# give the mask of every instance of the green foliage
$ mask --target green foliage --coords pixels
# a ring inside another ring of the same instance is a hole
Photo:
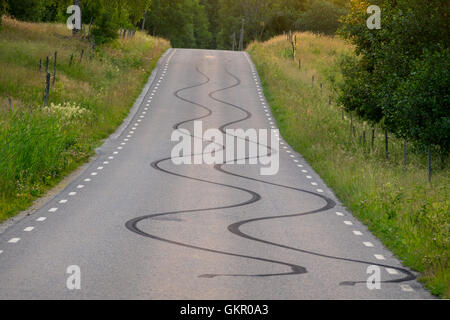
[[[44,15],[45,9],[45,0],[7,0],[10,15],[17,19],[28,21],[41,21]]]
[[[208,47],[212,41],[212,36],[209,30],[209,23],[205,7],[197,0],[175,0],[171,1],[159,0],[153,0],[150,7],[150,11],[147,15],[147,19],[146,28],[151,34],[158,35],[169,38],[173,47],[186,48]]]
[[[209,29],[209,22],[206,9],[204,6],[197,3],[194,7],[194,34],[196,42],[196,48],[210,48],[212,40],[212,35]]]
[[[331,35],[335,33],[340,26],[339,18],[348,12],[345,8],[331,2],[323,0],[310,0],[307,5],[307,10],[301,13],[295,24],[296,29],[303,31],[309,31]]]
[[[56,172],[60,171],[66,160],[66,154],[65,149],[70,148],[71,134],[63,135],[61,125],[56,117],[44,116],[40,113],[18,112],[9,113],[9,118],[6,122],[7,124],[0,132],[0,149],[1,153],[0,170],[1,174],[0,185],[0,189],[3,196],[9,196],[14,195],[14,192],[23,192],[23,187],[37,183],[49,176],[53,177]]]
[[[217,37],[219,26],[219,0],[200,0],[200,4],[205,7],[207,17],[209,26],[209,31],[211,34],[211,39],[208,47],[202,47],[204,48],[211,48],[209,49],[217,48]]]
[[[117,38],[117,32],[119,28],[134,29],[136,25],[143,17],[145,11],[149,9],[150,4],[150,0],[81,0],[82,21],[84,25],[93,23],[93,29],[97,43],[105,43]],[[72,0],[0,0],[0,13],[4,7],[1,5],[6,1],[8,13],[19,20],[37,22],[65,22],[68,16],[66,11],[68,6],[76,2]]]
[[[254,40],[266,40],[273,36],[292,30],[302,29],[326,33],[331,33],[335,31],[337,27],[337,20],[345,11],[343,7],[347,0],[323,0],[319,1],[295,0],[263,0],[259,1],[251,0],[219,0],[219,6],[217,40],[217,48],[230,49],[232,45],[232,40],[231,35],[235,32],[238,38],[241,25],[241,20],[245,19],[244,47]]]
[[[397,135],[423,144],[440,146],[444,152],[448,152],[448,123],[450,115],[448,104],[448,51],[450,40],[450,32],[448,15],[450,2],[443,0],[384,0],[374,1],[382,8],[381,21],[381,30],[369,30],[366,25],[368,3],[361,0],[353,0],[350,14],[343,19],[344,24],[340,32],[355,45],[357,56],[349,57],[343,61],[342,66],[345,81],[341,89],[340,101],[347,111],[353,111],[364,119],[376,123],[382,123],[388,130]],[[441,71],[439,65],[443,66]]]
[[[0,90],[0,222],[29,206],[35,198],[42,194],[81,163],[87,160],[101,141],[112,133],[122,121],[147,80],[159,57],[169,46],[167,41],[147,36],[140,32],[131,40],[118,40],[97,48],[96,55],[90,60],[87,55],[80,61],[80,50],[89,51],[89,43],[81,39],[71,37],[72,33],[65,24],[47,23],[24,23],[4,16],[3,25],[0,31]],[[48,107],[43,107],[43,89],[45,85],[45,73],[39,70],[39,60],[50,54],[58,52],[57,74],[55,84],[51,86]],[[75,57],[70,65],[70,58],[73,53]],[[12,110],[8,107],[10,98]]]
[[[103,44],[111,41],[118,38],[118,34],[119,26],[117,14],[114,13],[112,14],[104,9],[101,9],[99,13],[98,13],[96,17],[95,24],[92,29],[91,34],[95,38],[95,42],[99,44]]]
[[[421,273],[419,278],[433,294],[450,299],[450,214],[450,171],[447,163],[439,164],[440,159],[433,157],[433,185],[427,182],[426,156],[420,153],[409,152],[407,171],[403,171],[403,141],[394,137],[389,139],[390,161],[385,162],[383,132],[379,126],[375,125],[374,148],[361,140],[362,131],[371,132],[366,123],[353,118],[356,134],[356,138],[349,134],[349,118],[341,119],[341,108],[329,103],[329,97],[334,97],[334,86],[342,83],[342,76],[337,63],[337,58],[344,53],[351,57],[353,47],[341,39],[308,33],[297,33],[297,54],[302,57],[302,69],[297,68],[297,63],[285,56],[285,50],[290,46],[285,37],[280,36],[263,43],[255,42],[248,49],[260,75],[265,94],[284,139],[310,163],[316,171],[333,190],[342,203],[357,217],[407,266]],[[411,90],[407,94],[402,92],[400,96],[419,94],[416,101],[408,101],[410,105],[421,104],[423,99],[431,104],[436,89],[440,98],[432,103],[448,108],[448,102],[439,102],[449,97],[445,90],[448,86],[448,52],[426,54],[426,59],[418,59],[411,70],[424,70],[408,78],[401,87],[405,90]],[[323,90],[317,85],[311,86],[312,74],[323,83]],[[404,115],[404,121],[416,121],[413,116]],[[417,118],[429,117],[430,108]]]
[[[436,51],[434,54],[428,52],[424,54],[422,58],[417,60],[412,63],[410,75],[401,81],[393,96],[393,108],[386,110],[387,123],[392,127],[396,128],[396,132],[400,135],[422,143],[426,145],[436,145],[441,147],[445,151],[450,149],[450,114],[449,110],[450,106],[450,50],[448,49]]]
[[[234,40],[230,37],[235,33],[237,46],[242,20],[245,20],[244,37],[244,48],[253,40],[263,40],[286,31],[301,28],[321,32],[329,33],[334,31],[338,16],[342,11],[342,6],[349,0],[321,0],[319,7],[313,2],[307,7],[307,0],[150,0],[80,0],[84,27],[92,22],[99,43],[107,42],[117,37],[112,35],[112,31],[120,28],[131,29],[140,27],[145,14],[145,27],[150,34],[170,39],[173,47],[190,48],[211,48],[230,49]],[[8,12],[21,20],[29,21],[64,22],[68,17],[66,10],[69,5],[74,4],[73,0],[1,0],[12,4]],[[320,26],[315,29],[312,19],[316,17],[317,9],[325,9],[317,22]],[[108,17],[113,20],[108,21]],[[303,13],[309,7],[308,11]]]
[[[2,17],[5,12],[6,8],[6,0],[0,0],[0,28],[2,24]]]

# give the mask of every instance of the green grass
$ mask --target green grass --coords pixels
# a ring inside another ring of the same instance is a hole
[[[29,207],[34,199],[42,195],[70,172],[90,158],[94,149],[120,125],[148,78],[158,59],[169,46],[168,42],[162,39],[151,37],[138,32],[133,39],[121,39],[107,45],[97,48],[91,61],[89,41],[71,37],[71,32],[62,24],[40,23],[26,23],[4,17],[0,32],[0,108],[0,222]],[[53,54],[58,51],[56,82],[51,88],[49,102],[55,105],[43,109],[43,95],[45,84],[45,71],[39,71],[39,60],[45,61],[47,55],[51,60],[49,71],[53,73]],[[80,54],[84,48],[84,59],[80,63]],[[13,110],[9,109],[8,98],[11,98]],[[70,56],[74,54],[73,64],[69,66]]]
[[[320,36],[301,32],[297,36],[297,61],[293,61],[289,43],[283,35],[262,43],[254,42],[247,49],[254,60],[263,82],[264,90],[283,136],[295,150],[301,153],[334,191],[340,200],[389,248],[409,267],[422,273],[420,279],[433,294],[450,299],[450,273],[449,262],[450,236],[449,183],[450,173],[447,160],[433,158],[433,184],[427,182],[427,162],[425,153],[410,146],[408,157],[407,172],[403,168],[403,142],[392,137],[389,141],[390,160],[385,159],[384,144],[384,134],[380,128],[375,128],[375,143],[372,149],[370,144],[372,129],[368,124],[354,119],[355,135],[351,134],[349,114],[342,120],[342,110],[334,104],[335,90],[342,79],[338,64],[341,54],[353,54],[352,47],[339,38]],[[362,136],[366,131],[366,142],[364,145]],[[297,67],[301,58],[301,70]],[[313,74],[316,81],[312,85]]]

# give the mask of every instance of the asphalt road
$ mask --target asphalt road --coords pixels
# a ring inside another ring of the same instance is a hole
[[[99,156],[73,181],[39,210],[6,228],[0,235],[0,299],[325,299],[415,299],[432,297],[415,279],[416,275],[403,266],[364,226],[347,211],[305,160],[280,138],[280,147],[269,149],[280,156],[279,173],[271,176],[260,175],[260,165],[242,164],[209,165],[205,164],[175,165],[170,159],[172,150],[176,143],[171,141],[172,131],[184,128],[193,132],[193,120],[202,120],[204,129],[215,128],[223,130],[233,128],[275,129],[276,125],[262,93],[258,76],[247,53],[238,52],[172,49],[162,58],[151,82],[126,124],[98,150]],[[77,265],[81,274],[80,289],[69,290],[67,267]],[[369,289],[366,284],[369,266],[380,271],[380,289]]]

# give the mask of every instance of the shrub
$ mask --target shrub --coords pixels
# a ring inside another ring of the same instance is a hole
[[[114,13],[109,12],[102,8],[98,14],[98,16],[95,21],[95,24],[92,29],[91,35],[94,36],[96,44],[103,44],[111,41],[118,38],[118,34],[119,26],[118,22],[117,15]]]
[[[21,1],[13,0],[7,0],[9,12],[12,16],[20,20],[27,21],[40,21],[43,16],[45,8],[45,1],[41,0],[19,0]]]
[[[346,13],[346,9],[335,4],[324,0],[320,0],[316,1],[309,1],[306,11],[302,13],[295,23],[296,28],[302,31],[310,31],[318,33],[328,34],[330,35],[335,33],[340,26],[339,18]]]
[[[380,122],[391,132],[400,137],[409,139],[422,144],[434,144],[448,151],[448,135],[443,132],[448,130],[449,113],[448,102],[448,47],[450,42],[449,21],[447,15],[449,2],[444,0],[379,0],[371,4],[381,5],[381,30],[369,30],[366,25],[368,1],[362,0],[352,0],[350,14],[344,18],[341,33],[355,45],[357,56],[347,58],[342,65],[344,79],[339,100],[347,111],[353,111],[365,120]]]
[[[394,94],[394,101],[392,109],[386,109],[386,121],[390,127],[396,127],[398,134],[405,137],[408,137],[425,145],[437,145],[442,147],[444,151],[448,151],[450,147],[450,113],[449,109],[450,103],[450,51],[447,49],[433,53],[426,53],[423,59],[416,60],[413,64],[411,72],[409,76],[401,82]]]

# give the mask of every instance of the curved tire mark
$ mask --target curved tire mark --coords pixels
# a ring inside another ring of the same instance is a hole
[[[260,200],[261,196],[255,192],[244,188],[191,177],[172,172],[161,168],[158,164],[172,159],[170,157],[156,161],[151,164],[154,169],[173,175],[202,182],[231,188],[245,192],[252,196],[249,200],[236,204],[225,206],[199,209],[172,211],[142,216],[131,220],[126,223],[126,227],[130,230],[138,234],[157,240],[181,246],[208,252],[244,258],[287,266],[291,268],[291,272],[283,273],[246,275],[244,274],[208,274],[200,275],[200,277],[210,278],[218,276],[253,276],[260,277],[301,274],[307,272],[304,267],[280,261],[222,251],[188,244],[160,237],[142,231],[137,225],[140,221],[161,216],[184,213],[200,212],[233,208],[248,205]],[[311,211],[293,214],[277,216],[269,216],[239,221],[228,226],[228,230],[232,233],[246,239],[278,247],[331,259],[340,260],[350,262],[389,267],[398,270],[406,275],[406,277],[382,282],[401,282],[415,279],[415,276],[409,271],[405,269],[382,264],[327,255],[293,247],[269,241],[251,236],[241,231],[241,226],[252,222],[275,219],[297,217],[325,211],[334,207],[335,203],[333,200],[315,192],[269,182],[233,173],[223,169],[222,164],[213,166],[215,169],[223,173],[245,179],[311,194],[325,200],[326,204],[321,208]],[[241,107],[219,99],[213,96],[214,94],[239,86],[241,82],[240,79],[227,70],[225,70],[228,74],[236,80],[236,84],[208,93],[209,97],[217,102],[222,103],[237,109],[245,113],[245,117],[226,123],[218,129],[226,135],[225,128],[233,124],[244,121],[252,117],[251,113]],[[211,109],[194,101],[186,99],[180,96],[180,92],[190,89],[202,86],[210,82],[210,78],[199,70],[197,66],[196,71],[206,78],[206,81],[199,84],[183,88],[173,94],[179,99],[206,110],[208,114],[195,118],[185,120],[174,125],[173,128],[177,129],[183,124],[208,117],[212,114]],[[354,285],[358,283],[365,283],[365,281],[347,281],[339,283],[343,285]],[[202,138],[191,135],[191,137],[204,140]],[[272,148],[267,147],[271,153]],[[249,141],[255,143],[259,146],[258,142]],[[186,155],[186,157],[195,155]],[[235,162],[240,159],[234,159]]]

